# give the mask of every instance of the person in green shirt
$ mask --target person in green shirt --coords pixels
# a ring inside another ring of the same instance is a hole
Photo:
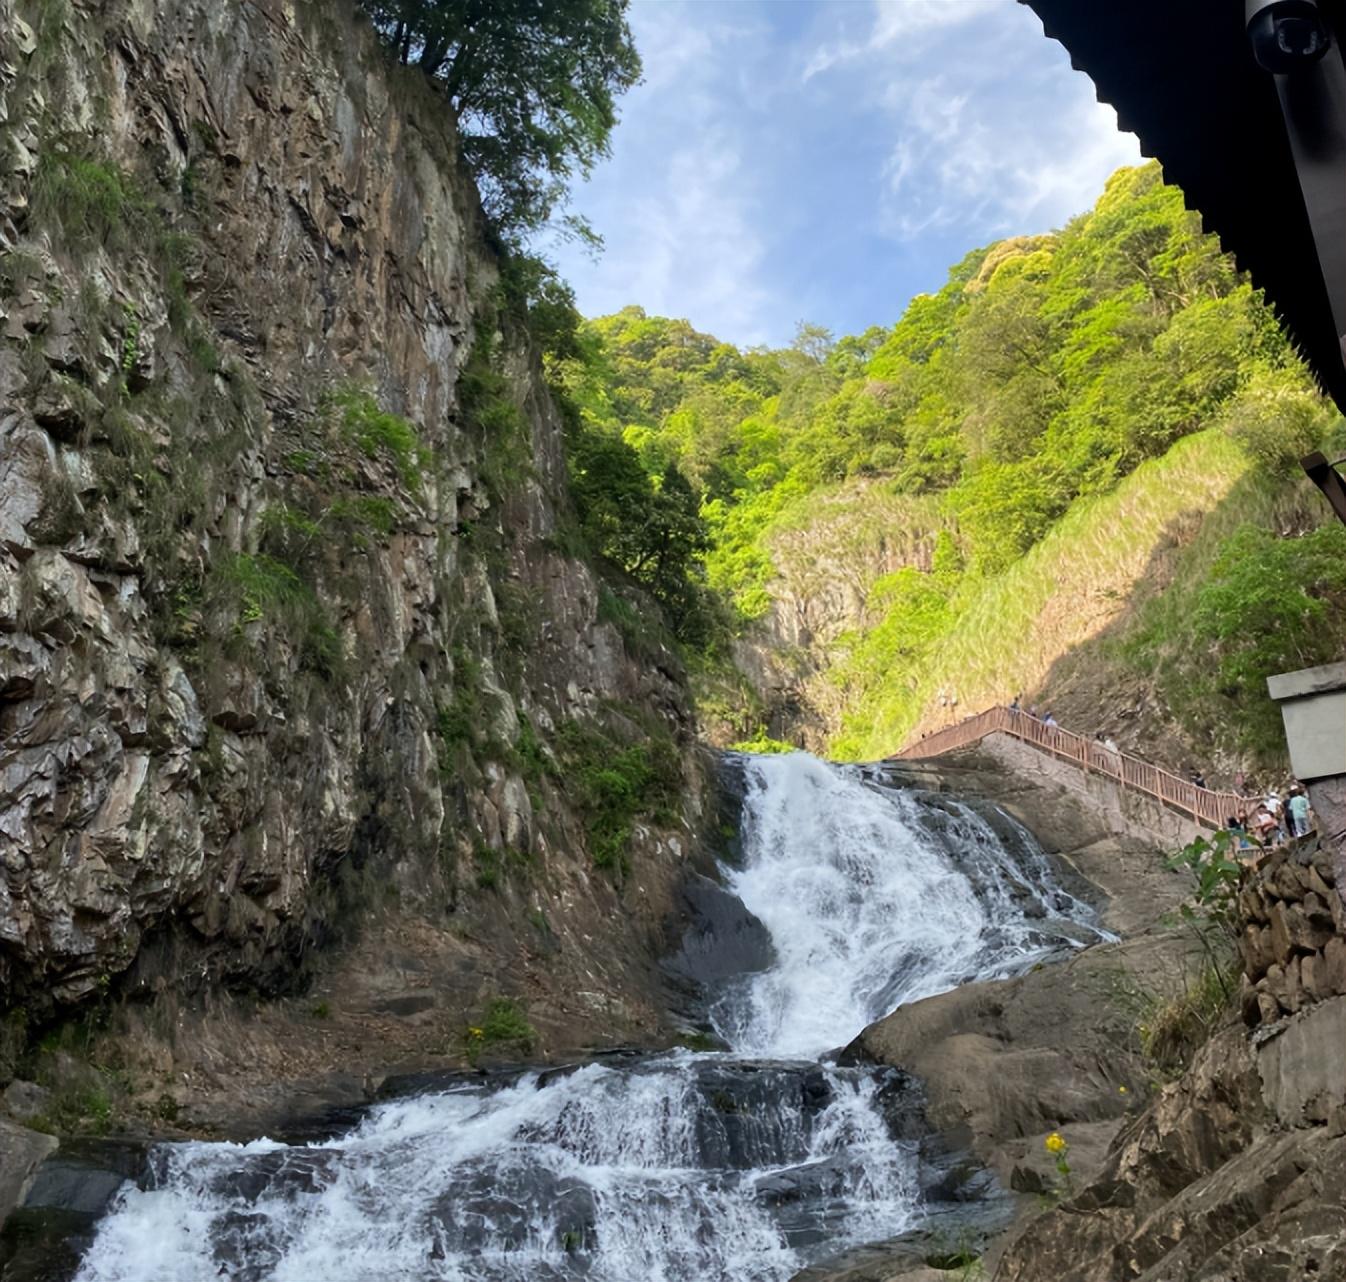
[[[1290,821],[1291,835],[1295,837],[1301,837],[1307,834],[1309,830],[1309,802],[1302,788],[1297,785],[1292,789],[1287,805]]]

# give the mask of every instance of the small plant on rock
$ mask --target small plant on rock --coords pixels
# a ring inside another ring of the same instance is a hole
[[[1069,1160],[1069,1142],[1057,1131],[1053,1131],[1044,1139],[1044,1146],[1048,1153],[1053,1157],[1057,1175],[1053,1192],[1056,1201],[1068,1196],[1072,1193],[1072,1178]]]

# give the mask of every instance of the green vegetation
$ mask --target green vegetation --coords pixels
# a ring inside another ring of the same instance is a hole
[[[1346,621],[1346,530],[1336,523],[1296,536],[1284,537],[1254,525],[1243,525],[1221,544],[1218,556],[1196,598],[1194,629],[1213,643],[1215,663],[1201,684],[1214,690],[1235,713],[1232,722],[1241,745],[1256,752],[1278,742],[1282,733],[1280,712],[1266,696],[1266,675],[1311,666],[1341,652],[1342,621]]]
[[[856,627],[818,638],[825,669],[812,697],[841,726],[830,751],[864,757],[896,748],[951,693],[968,712],[1047,682],[1055,661],[1085,642],[1118,679],[1149,679],[1174,696],[1175,719],[1203,742],[1222,720],[1241,723],[1240,752],[1274,756],[1273,714],[1259,690],[1267,670],[1327,660],[1341,651],[1346,599],[1332,561],[1341,536],[1316,529],[1318,508],[1280,500],[1297,458],[1331,434],[1335,420],[1263,303],[1152,165],[1117,172],[1094,208],[1052,235],[1015,238],[966,255],[937,294],[915,298],[897,325],[842,339],[805,324],[788,350],[743,350],[633,306],[582,327],[578,356],[555,366],[576,415],[572,467],[588,540],[629,571],[658,507],[636,503],[642,479],[656,496],[671,468],[698,501],[702,531],[688,518],[676,565],[683,582],[704,590],[696,627],[674,627],[685,644],[718,650],[714,591],[733,606],[734,626],[747,630],[780,596],[811,602],[843,585],[861,605]],[[667,606],[678,597],[647,584]]]
[[[414,492],[419,490],[423,471],[429,460],[429,452],[421,445],[416,428],[410,421],[382,409],[367,388],[346,386],[332,393],[331,403],[338,416],[342,432],[369,458],[374,459],[385,456],[391,461],[404,485]]]
[[[1231,1011],[1237,994],[1242,961],[1235,947],[1239,926],[1238,900],[1242,867],[1237,857],[1237,836],[1223,830],[1189,844],[1169,859],[1169,867],[1186,869],[1193,877],[1192,901],[1181,905],[1180,916],[1200,944],[1201,960],[1193,972],[1184,972],[1182,986],[1177,992],[1140,995],[1137,1030],[1143,1055],[1160,1079],[1174,1079],[1189,1067],[1193,1056]]]
[[[344,660],[341,637],[331,624],[323,604],[312,589],[291,566],[267,554],[237,554],[212,565],[206,588],[206,606],[232,614],[236,634],[252,623],[278,624],[294,641],[300,667],[328,679],[337,676]]]
[[[50,147],[42,152],[33,181],[31,219],[36,226],[56,228],[67,243],[76,247],[103,246],[120,249],[135,248],[147,232],[157,232],[156,209],[139,182],[107,160]]]
[[[753,738],[737,742],[730,745],[731,750],[741,752],[755,754],[783,754],[798,751],[796,745],[772,738],[766,734],[765,729],[760,729]]]
[[[676,818],[682,782],[681,762],[675,743],[665,734],[648,734],[636,743],[627,743],[595,722],[571,720],[559,726],[556,744],[560,767],[570,797],[586,825],[586,844],[596,865],[620,874],[629,868],[628,848],[634,824],[642,818],[653,824],[670,825]]]
[[[609,136],[616,122],[615,98],[638,81],[641,67],[626,19],[626,0],[435,0],[364,0],[365,6],[396,59],[419,68],[438,82],[461,130],[460,147],[481,188],[484,205],[498,231],[509,240],[546,223],[563,200],[570,178],[587,174],[595,161],[607,154]]]
[[[511,1051],[520,1054],[528,1054],[536,1047],[538,1040],[537,1032],[528,1021],[523,1007],[515,999],[497,998],[488,1003],[480,1022],[466,1028],[465,1049],[469,1061],[475,1064],[483,1051],[490,1049]]]
[[[1175,1080],[1190,1066],[1193,1056],[1230,1013],[1231,1002],[1227,972],[1219,964],[1208,962],[1200,967],[1194,976],[1184,976],[1183,988],[1175,994],[1163,997],[1151,996],[1136,1025],[1142,1051],[1148,1064],[1160,1080]]]

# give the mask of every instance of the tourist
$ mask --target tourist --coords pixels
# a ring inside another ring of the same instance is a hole
[[[1203,775],[1200,771],[1193,769],[1190,773],[1190,781],[1196,788],[1205,789],[1207,785]]]
[[[1111,752],[1115,754],[1121,752],[1115,741],[1111,736],[1107,736],[1104,741],[1105,747]]]
[[[1291,787],[1291,795],[1288,804],[1289,820],[1291,831],[1291,835],[1297,838],[1306,836],[1309,831],[1309,802],[1302,788],[1298,784]]]
[[[1264,799],[1263,806],[1272,817],[1278,829],[1278,841],[1282,839],[1280,835],[1283,821],[1283,810],[1281,798],[1274,788],[1269,790]]]
[[[1057,723],[1052,713],[1049,710],[1044,713],[1042,720],[1044,725],[1049,726],[1055,726]]]
[[[1252,821],[1252,831],[1259,844],[1266,848],[1277,844],[1276,839],[1279,830],[1277,820],[1272,814],[1266,802],[1260,803]]]

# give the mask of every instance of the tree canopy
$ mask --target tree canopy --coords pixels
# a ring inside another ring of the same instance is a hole
[[[440,84],[460,126],[463,154],[477,178],[486,212],[506,241],[545,224],[563,201],[569,181],[607,153],[610,134],[616,122],[616,99],[640,79],[641,65],[626,17],[629,0],[363,0],[375,25],[401,63],[418,67]]]
[[[936,294],[917,296],[894,326],[840,339],[818,326],[802,324],[787,347],[740,349],[681,320],[654,316],[635,306],[582,324],[569,358],[553,366],[582,423],[579,492],[610,556],[629,567],[640,563],[629,546],[655,527],[650,500],[671,468],[699,501],[704,531],[676,542],[679,566],[733,604],[741,625],[770,611],[789,546],[846,572],[838,539],[858,539],[857,523],[895,569],[856,589],[864,598],[862,626],[833,639],[826,661],[844,731],[859,730],[880,695],[892,703],[894,682],[909,687],[891,731],[898,738],[921,711],[921,678],[962,618],[1076,507],[1099,501],[1142,465],[1203,428],[1222,428],[1270,482],[1333,430],[1338,417],[1321,397],[1263,301],[1152,163],[1115,173],[1095,207],[1053,234],[1012,238],[967,254]],[[1240,544],[1218,568],[1221,587],[1183,614],[1190,650],[1223,674],[1218,699],[1251,698],[1268,652],[1225,633],[1248,584],[1231,570],[1252,545]],[[1266,631],[1298,654],[1320,654],[1339,617],[1339,583],[1314,569]],[[588,461],[598,442],[623,464],[627,499],[603,501]],[[1258,554],[1282,576],[1315,545],[1284,546],[1267,532]],[[827,513],[845,494],[864,495],[839,523]],[[847,752],[854,742],[842,734],[831,748]],[[644,525],[617,533],[637,516]]]

